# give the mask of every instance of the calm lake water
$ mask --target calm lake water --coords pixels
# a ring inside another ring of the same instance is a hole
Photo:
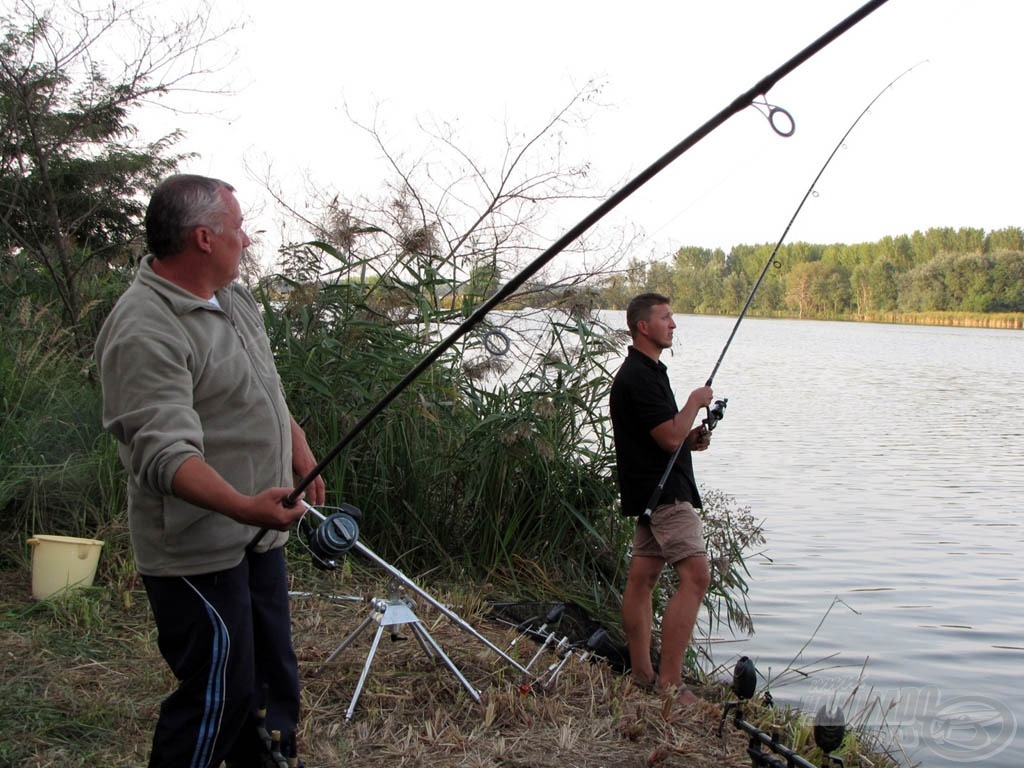
[[[774,700],[814,712],[823,704],[841,704],[848,721],[882,727],[911,760],[932,768],[977,764],[998,768],[1017,768],[1024,763],[1024,583],[1024,460],[1024,332],[1014,331],[756,319],[744,319],[714,381],[716,396],[730,399],[710,450],[695,457],[698,483],[730,495],[764,522],[767,539],[763,556],[750,559],[750,606],[757,630],[749,640],[715,645],[715,661],[730,668],[739,654],[753,657],[762,676],[771,676]],[[663,355],[679,402],[708,378],[736,319],[678,316],[674,350]]]

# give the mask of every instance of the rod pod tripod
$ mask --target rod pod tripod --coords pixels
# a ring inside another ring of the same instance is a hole
[[[320,674],[323,669],[353,643],[375,621],[377,626],[353,695],[345,714],[345,720],[350,722],[384,632],[386,628],[390,630],[390,637],[393,642],[404,639],[398,634],[398,628],[404,625],[409,627],[427,657],[433,661],[441,660],[476,702],[480,702],[480,692],[471,684],[424,626],[415,613],[415,600],[402,594],[402,585],[393,580],[389,584],[389,595],[388,599],[374,598],[370,600],[370,612],[356,629],[348,635],[313,673]]]
[[[483,643],[500,657],[526,676],[531,672],[499,648],[448,607],[438,601],[398,569],[383,559],[358,540],[357,510],[346,505],[342,508],[348,510],[327,516],[303,501],[307,513],[320,521],[316,531],[323,527],[327,534],[314,538],[315,546],[307,544],[314,558],[327,567],[337,567],[333,559],[354,550],[381,568],[391,576],[388,599],[374,598],[370,600],[370,612],[353,632],[349,634],[313,673],[318,675],[328,663],[332,661],[346,649],[374,622],[378,625],[345,717],[346,722],[351,719],[367,678],[385,628],[390,628],[393,641],[399,639],[397,628],[404,625],[409,627],[426,655],[432,660],[440,659],[448,668],[476,703],[480,703],[480,693],[466,678],[424,626],[415,613],[415,600],[403,593],[407,588],[445,616],[457,626]]]

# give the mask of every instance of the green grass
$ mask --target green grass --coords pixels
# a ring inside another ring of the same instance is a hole
[[[27,602],[25,584],[9,578],[4,581],[4,610],[0,620],[0,696],[5,703],[0,710],[0,731],[6,735],[0,743],[0,764],[12,766],[71,766],[131,764],[106,762],[113,749],[120,751],[133,740],[141,747],[147,725],[139,720],[152,718],[157,700],[154,695],[138,697],[147,687],[167,685],[167,674],[144,647],[156,644],[145,610],[126,611],[118,604],[117,593],[101,586],[76,591],[51,601]]]

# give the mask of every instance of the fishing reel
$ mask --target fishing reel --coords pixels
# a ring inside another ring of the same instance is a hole
[[[719,421],[724,418],[725,409],[728,402],[728,398],[723,398],[715,401],[711,406],[707,407],[707,416],[702,422],[703,425],[709,432],[715,429]]]
[[[299,528],[300,536],[311,555],[315,567],[322,570],[334,570],[358,541],[359,531],[358,521],[362,516],[361,510],[349,504],[341,504],[335,512],[325,516],[312,507],[307,506],[307,512],[300,520]],[[310,515],[320,519],[319,524],[315,526],[309,521]]]

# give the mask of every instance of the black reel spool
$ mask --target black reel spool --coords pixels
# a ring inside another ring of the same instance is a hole
[[[341,504],[337,511],[327,516],[314,528],[308,520],[308,513],[302,519],[302,526],[306,540],[306,545],[311,554],[314,566],[322,570],[333,570],[339,567],[340,563],[358,541],[359,531],[358,521],[361,517],[361,510],[349,504]]]

